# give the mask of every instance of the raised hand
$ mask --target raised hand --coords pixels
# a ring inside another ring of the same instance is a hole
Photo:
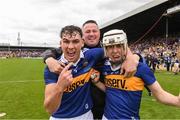
[[[70,63],[66,66],[65,67],[60,74],[58,78],[58,82],[57,83],[62,90],[63,88],[63,90],[72,83],[73,79],[72,73],[71,72],[73,71],[68,69],[74,64],[72,63]]]
[[[132,53],[128,47],[128,51],[127,54],[126,59],[123,63],[121,67],[121,69],[120,74],[124,74],[124,77],[128,77],[126,78],[134,76],[135,72],[136,74],[138,64],[139,62],[139,56],[135,54],[132,54]]]

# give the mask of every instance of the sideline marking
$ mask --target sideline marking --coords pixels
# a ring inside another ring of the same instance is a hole
[[[6,113],[0,113],[0,117],[2,117],[6,115]]]
[[[150,98],[151,97],[142,97],[141,100],[145,100],[152,101],[157,101],[154,97]]]
[[[41,81],[42,82],[44,80],[22,80],[18,81],[0,81],[0,84],[7,83],[20,83],[33,82],[40,82]]]

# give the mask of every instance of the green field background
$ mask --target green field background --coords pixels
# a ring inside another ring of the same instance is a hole
[[[8,115],[0,118],[1,119],[48,119],[49,115],[45,111],[44,106],[43,108],[44,90],[43,71],[45,67],[41,59],[0,59],[0,113],[4,112]],[[163,105],[157,102],[152,96],[148,96],[147,91],[144,89],[141,105],[140,113],[141,119],[180,119],[180,108],[170,107],[172,106]],[[155,74],[159,82],[164,89],[169,92],[175,94],[173,95],[178,95],[180,91],[180,75],[174,75],[172,72],[158,71]]]
[[[4,59],[0,60],[0,112],[4,112],[8,114],[2,118],[11,119],[48,119],[48,115],[45,111],[43,106],[44,92],[44,86],[43,75],[44,65],[41,59]]]

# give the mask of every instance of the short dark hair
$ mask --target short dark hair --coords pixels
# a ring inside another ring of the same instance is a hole
[[[60,35],[61,39],[63,34],[67,34],[71,35],[75,32],[78,33],[82,38],[82,31],[80,27],[73,25],[70,25],[66,26],[61,29]]]
[[[97,22],[94,20],[87,20],[87,21],[83,23],[82,27],[83,27],[87,24],[89,23],[93,23],[97,25],[98,26]]]

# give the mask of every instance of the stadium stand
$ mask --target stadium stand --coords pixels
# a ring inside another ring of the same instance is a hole
[[[35,47],[19,46],[9,46],[3,45],[1,46],[0,47],[0,58],[7,58],[18,57],[29,58],[34,57],[38,58],[36,57],[41,57],[41,55],[46,49],[50,49],[50,47]]]
[[[112,20],[100,26],[100,29],[102,34],[101,35],[111,29],[123,29],[127,34],[129,43],[134,43],[138,41],[142,41],[145,38],[151,36],[162,36],[166,37],[166,34],[177,34],[180,30],[180,20],[179,22],[180,16],[180,11],[177,11],[176,13],[169,15],[166,14],[168,9],[178,5],[180,4],[180,1],[178,0],[155,0],[147,4],[119,17]],[[168,32],[167,29],[167,21],[168,23]]]
[[[111,29],[123,29],[127,34],[130,47],[134,52],[142,54],[146,59],[147,64],[155,71],[157,69],[165,69],[168,71],[173,71],[174,63],[179,62],[180,60],[179,55],[180,49],[179,51],[180,41],[180,1],[178,0],[155,0],[145,5],[112,20],[100,26],[101,33],[105,33],[107,31]]]

